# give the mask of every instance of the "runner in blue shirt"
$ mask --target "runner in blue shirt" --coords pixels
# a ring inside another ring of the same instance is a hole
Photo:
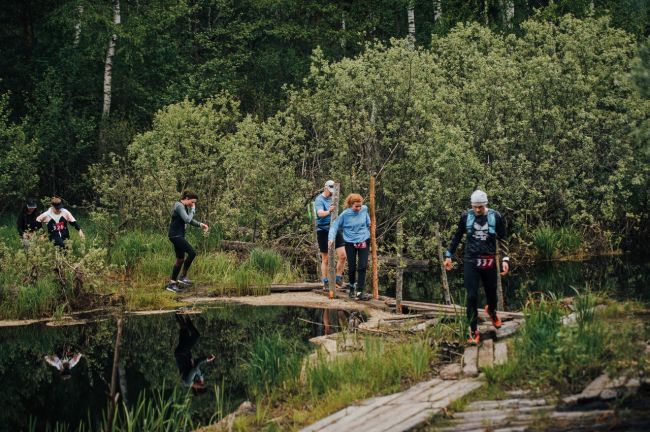
[[[318,244],[321,257],[321,269],[324,292],[329,290],[328,267],[328,237],[331,219],[331,213],[336,210],[337,203],[332,203],[332,198],[334,190],[335,184],[333,180],[328,180],[325,184],[322,194],[319,194],[314,201],[314,207],[317,218],[317,226],[316,231]],[[338,259],[336,269],[336,285],[342,285],[343,279],[343,273],[346,261],[346,253],[342,234],[340,231],[336,234],[335,243],[336,252]]]

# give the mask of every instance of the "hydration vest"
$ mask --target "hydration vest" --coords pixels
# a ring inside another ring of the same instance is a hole
[[[488,233],[494,235],[496,232],[496,220],[495,211],[492,209],[488,209],[487,220],[488,218]],[[474,213],[473,209],[469,209],[467,212],[466,230],[468,235],[472,234],[474,230],[474,224],[476,217],[475,213]]]

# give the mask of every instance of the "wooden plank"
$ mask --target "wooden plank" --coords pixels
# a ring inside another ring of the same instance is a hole
[[[362,430],[379,432],[388,431],[400,431],[405,430],[398,426],[400,423],[404,422],[411,417],[430,408],[430,404],[423,402],[412,402],[408,404],[399,404],[395,405],[391,404],[386,405],[383,409],[376,412],[370,413],[362,417],[350,418],[348,422],[340,423],[336,432]]]
[[[482,386],[484,383],[476,379],[470,378],[465,378],[465,379],[458,381],[453,393],[448,395],[441,399],[433,403],[433,408],[445,408],[455,400],[460,398],[468,394]]]
[[[497,339],[502,339],[512,335],[517,331],[519,327],[523,322],[519,320],[511,320],[513,321],[503,322],[502,327],[496,330],[496,335]]]
[[[462,368],[460,363],[452,363],[442,367],[438,375],[444,380],[455,380],[459,378],[462,372]]]
[[[546,405],[547,401],[542,398],[538,399],[508,399],[492,401],[478,401],[470,403],[466,408],[467,411],[471,411],[495,409],[507,409],[517,407],[525,407]]]
[[[269,287],[271,292],[293,292],[310,291],[314,289],[322,290],[322,283],[318,282],[317,283],[311,282],[298,282],[300,283],[277,284],[273,284]]]
[[[494,365],[501,365],[506,363],[508,355],[508,348],[506,342],[497,342],[494,346]]]
[[[434,310],[454,312],[464,314],[466,308],[459,305],[450,305],[411,301],[402,301],[403,305],[415,310]],[[499,311],[499,317],[503,319],[510,319],[523,318],[524,314],[520,312],[510,311]],[[483,308],[477,309],[479,318],[486,320],[488,316]],[[385,302],[390,306],[395,306],[395,299],[389,298]]]
[[[492,339],[487,339],[482,342],[479,348],[478,355],[478,368],[481,369],[487,368],[492,366],[494,362],[494,344]]]
[[[474,346],[470,346],[465,349],[462,360],[463,368],[463,372],[464,376],[469,377],[478,376],[478,369],[477,365],[478,359],[478,347]]]

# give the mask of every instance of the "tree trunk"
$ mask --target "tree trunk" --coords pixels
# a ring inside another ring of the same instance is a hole
[[[415,44],[415,31],[416,33],[415,25],[414,2],[414,0],[410,0],[407,11],[408,19],[409,43],[412,48]]]
[[[117,403],[119,399],[119,394],[117,390],[118,382],[118,367],[120,360],[120,348],[123,331],[123,318],[119,317],[117,320],[117,331],[114,352],[111,381],[109,407],[107,419],[107,431],[110,430],[117,407]]]
[[[442,0],[433,0],[434,14],[434,22],[438,22],[438,20],[442,18],[443,11],[442,6]]]
[[[436,223],[434,227],[435,233],[438,252],[438,256],[440,264],[441,270],[441,279],[443,291],[444,299],[446,304],[451,304],[450,292],[449,287],[446,270],[444,267],[444,254],[441,233],[440,235],[439,225]]]
[[[345,13],[342,13],[341,18],[341,24],[342,36],[340,42],[343,53],[343,56],[345,56],[346,40],[345,34],[346,30],[346,26]]]
[[[515,12],[514,0],[504,0],[504,5],[505,27],[509,29],[512,28],[513,20]]]
[[[117,34],[113,33],[109,41],[105,62],[103,91],[104,95],[102,114],[102,121],[106,121],[108,118],[110,113],[111,97],[111,87],[112,79],[113,59],[115,52],[117,38]],[[120,0],[114,0],[113,7],[113,23],[115,26],[120,25],[121,21],[120,8]]]
[[[75,32],[73,45],[76,49],[80,41],[81,31],[81,23],[84,10],[84,9],[83,5],[79,5],[78,7],[77,5],[78,17],[77,22],[75,25]]]

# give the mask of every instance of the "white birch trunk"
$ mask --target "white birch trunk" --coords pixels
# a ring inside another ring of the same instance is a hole
[[[409,42],[412,48],[415,44],[415,22],[414,5],[414,1],[412,0],[409,3],[407,11],[408,16],[408,20]]]
[[[506,19],[506,23],[508,27],[512,27],[512,23],[514,18],[515,10],[514,0],[505,0],[506,5],[505,13]]]
[[[437,22],[440,18],[441,20],[443,12],[442,7],[442,0],[433,0],[434,14],[434,22]]]
[[[80,41],[81,31],[81,22],[84,10],[83,5],[79,5],[77,8],[78,13],[78,17],[77,22],[75,25],[75,32],[73,45],[76,49]]]
[[[343,36],[341,38],[341,47],[344,52],[345,52],[346,40],[345,36],[346,26],[345,13],[342,13],[341,20],[341,28]]]
[[[102,120],[106,120],[110,114],[112,73],[113,63],[117,38],[117,34],[113,33],[109,41],[105,62],[104,79],[104,84],[103,88],[104,96],[102,114]],[[113,24],[117,26],[121,24],[120,5],[120,0],[113,0]]]
[[[484,25],[487,26],[489,25],[489,0],[484,0]]]

